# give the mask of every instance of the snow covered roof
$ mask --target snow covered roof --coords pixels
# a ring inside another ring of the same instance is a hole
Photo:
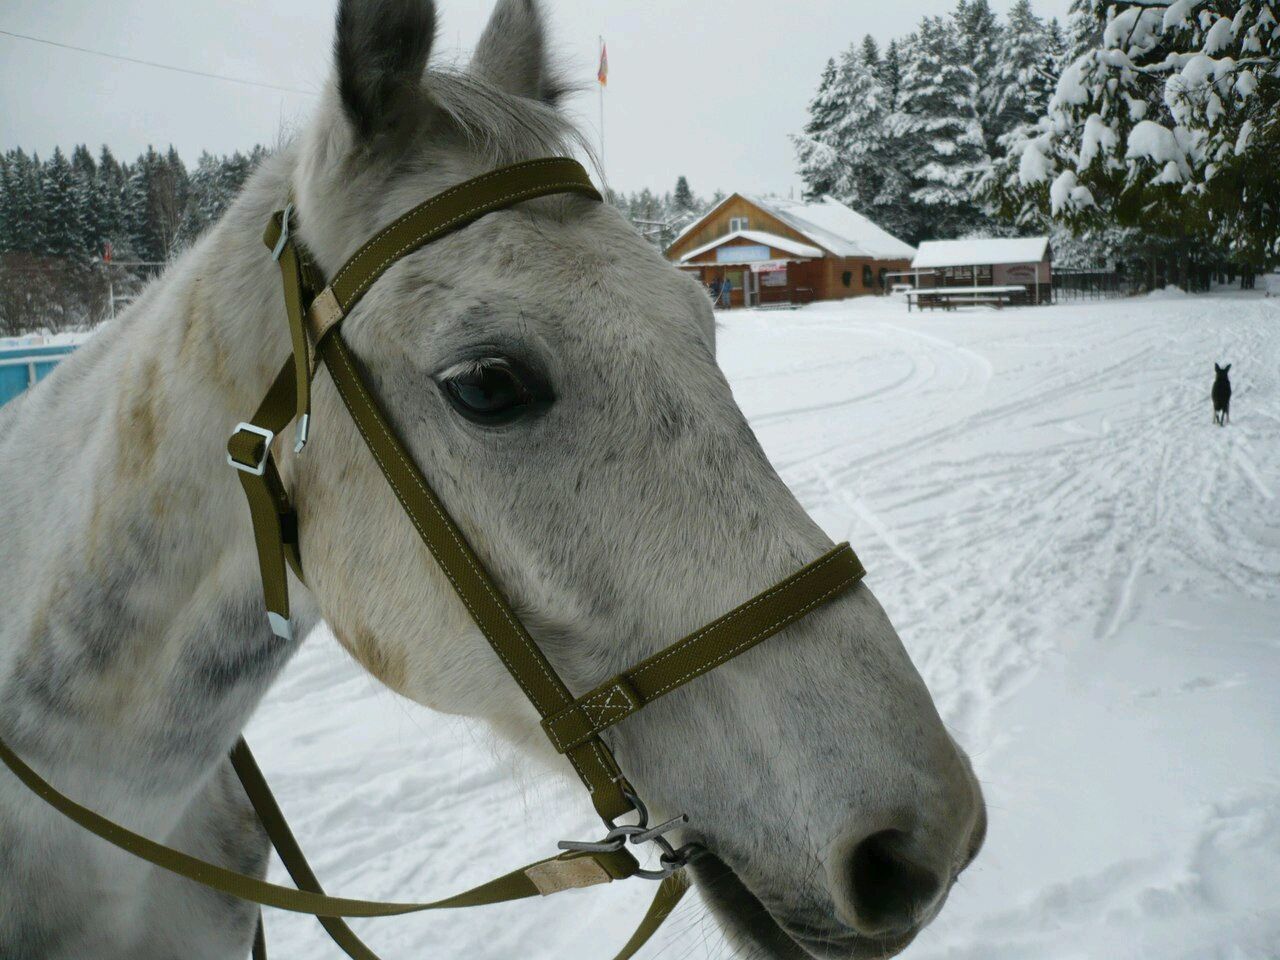
[[[819,248],[800,243],[794,240],[763,231],[751,230],[739,230],[730,233],[681,256],[680,262],[686,262],[722,245],[732,240],[740,238],[779,249],[797,256],[819,258],[823,256],[823,251]]]
[[[895,237],[858,212],[829,196],[811,201],[801,201],[778,197],[758,197],[743,194],[745,198],[838,257],[868,257],[876,259],[907,259],[915,255],[915,249]]]
[[[912,268],[936,268],[1017,263],[1036,263],[1046,258],[1049,241],[1047,236],[1026,238],[977,238],[971,239],[922,242],[912,264]]]
[[[703,224],[735,196],[741,197],[803,235],[835,256],[866,257],[877,259],[908,259],[915,255],[915,249],[890,234],[867,218],[831,197],[810,201],[798,201],[781,197],[731,194],[684,228],[677,236],[673,244]],[[822,256],[820,251],[812,256]]]

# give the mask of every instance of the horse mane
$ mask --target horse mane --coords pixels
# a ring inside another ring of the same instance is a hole
[[[552,100],[547,102],[509,94],[475,75],[455,67],[429,69],[424,78],[424,86],[434,106],[446,114],[469,145],[494,167],[540,156],[583,155],[599,179],[603,173],[596,153],[588,139],[570,118],[555,107],[555,101],[574,88],[558,82]]]

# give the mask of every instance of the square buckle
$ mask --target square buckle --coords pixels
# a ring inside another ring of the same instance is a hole
[[[249,433],[264,438],[263,455],[257,464],[247,464],[237,460],[228,452],[226,462],[241,472],[256,476],[262,476],[265,471],[265,466],[270,453],[270,445],[276,436],[274,432],[247,422],[240,422],[233,432],[232,437],[240,433]]]

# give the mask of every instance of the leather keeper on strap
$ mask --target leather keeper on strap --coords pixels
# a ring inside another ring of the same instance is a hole
[[[783,581],[775,585],[706,626],[584,695],[569,707],[544,719],[542,725],[556,749],[563,753],[573,749],[668,692],[692,680],[769,637],[851,587],[866,574],[863,566],[846,542]]]

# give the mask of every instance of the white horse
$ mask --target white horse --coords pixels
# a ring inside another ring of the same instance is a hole
[[[541,19],[532,0],[501,0],[466,72],[426,71],[436,18],[430,0],[343,0],[338,11],[335,75],[305,132],[260,168],[226,216],[115,322],[0,418],[0,735],[60,790],[136,831],[238,871],[262,874],[268,846],[226,761],[229,748],[295,648],[273,637],[264,614],[248,512],[222,450],[233,426],[251,412],[290,349],[277,269],[260,240],[268,215],[293,194],[301,239],[329,275],[374,231],[426,197],[501,163],[571,151],[576,139],[555,103],[563,88],[545,57]],[[398,262],[345,321],[344,335],[415,457],[567,683],[581,693],[798,568],[831,546],[768,464],[715,362],[713,313],[703,290],[664,261],[610,206],[554,197],[499,212]],[[902,948],[934,915],[981,843],[986,821],[979,788],[883,611],[862,585],[765,643],[604,734],[656,814],[689,813],[685,835],[712,851],[693,867],[697,884],[734,940],[775,958],[883,956]],[[322,372],[314,393],[313,437],[303,455],[282,454],[282,472],[296,499],[309,588],[292,583],[297,637],[323,618],[357,661],[392,689],[436,710],[477,717],[557,765],[533,711],[426,553]],[[9,960],[227,960],[248,954],[256,909],[135,861],[58,816],[0,768],[0,955]],[[477,422],[457,385],[490,374],[542,399],[505,423]]]

